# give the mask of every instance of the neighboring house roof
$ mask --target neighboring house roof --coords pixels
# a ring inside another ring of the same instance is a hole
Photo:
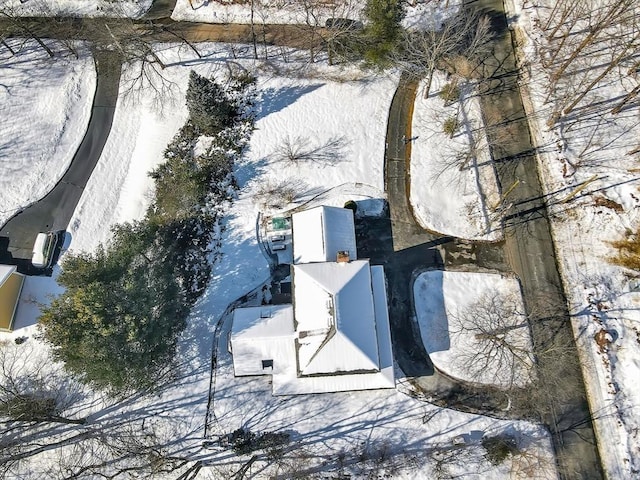
[[[295,318],[298,341],[298,368],[301,375],[328,374],[342,372],[356,372],[375,371],[379,369],[379,359],[375,325],[375,312],[372,293],[372,283],[369,262],[365,260],[359,260],[348,263],[339,263],[331,262],[294,265]]]
[[[16,266],[8,265],[0,265],[0,288],[4,283],[14,271],[16,271],[17,267]]]
[[[4,265],[0,265],[0,330],[13,330],[14,317],[17,306],[24,281],[24,276],[17,272],[15,266]]]
[[[335,262],[338,251],[348,251],[351,261],[357,258],[353,211],[337,207],[321,206],[312,209],[296,213],[292,216],[293,248],[293,264],[319,262]]]

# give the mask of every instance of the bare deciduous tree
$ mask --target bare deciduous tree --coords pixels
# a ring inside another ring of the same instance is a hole
[[[266,208],[280,208],[300,200],[303,195],[308,191],[308,186],[303,182],[299,180],[289,178],[279,181],[265,181],[260,183],[255,193],[258,202]]]
[[[294,138],[286,137],[274,153],[274,158],[278,161],[286,161],[290,163],[296,164],[308,162],[313,163],[334,165],[343,159],[345,153],[344,151],[348,144],[347,140],[343,137],[332,137],[323,144],[314,146],[311,138],[298,136]]]
[[[453,335],[458,335],[472,339],[467,351],[462,353],[459,359],[473,378],[487,380],[506,388],[525,385],[532,380],[534,361],[529,326],[521,303],[514,295],[495,292],[481,297],[466,308],[449,313],[450,329]]]
[[[629,8],[634,4],[634,0],[615,0],[603,9],[594,9],[598,14],[594,22],[590,22],[590,27],[583,39],[573,50],[564,61],[552,75],[551,78],[553,82],[558,80],[572,63],[588,45],[592,44],[605,29],[621,21],[629,12]]]
[[[470,75],[478,64],[490,51],[489,41],[492,36],[488,17],[466,9],[464,12],[442,24],[440,29],[436,29],[421,31],[404,31],[401,51],[396,55],[396,62],[407,72],[418,77],[426,77],[426,87],[423,96],[428,97],[434,72],[438,68],[446,68],[450,70],[456,70],[456,59],[463,59],[473,65],[470,69],[465,67],[465,74]]]
[[[83,389],[80,383],[66,375],[61,369],[61,365],[52,365],[47,357],[35,351],[30,342],[19,345],[6,342],[0,346],[0,415],[10,422],[19,422],[24,424],[41,423],[84,424],[86,419],[82,417],[75,418],[65,414],[68,410],[81,395]]]

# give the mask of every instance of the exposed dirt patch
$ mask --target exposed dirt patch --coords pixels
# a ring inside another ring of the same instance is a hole
[[[594,201],[594,205],[600,207],[604,207],[609,208],[613,210],[618,213],[624,212],[624,207],[618,203],[614,201],[603,196],[597,196]]]

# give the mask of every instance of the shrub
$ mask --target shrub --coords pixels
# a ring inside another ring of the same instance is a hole
[[[34,394],[25,394],[10,397],[3,401],[0,407],[0,412],[12,419],[23,421],[37,421],[40,419],[56,416],[58,414],[56,402],[54,398],[44,397],[40,397]]]
[[[512,455],[518,453],[518,450],[515,438],[509,435],[498,435],[491,437],[484,437],[482,440],[482,445],[486,451],[486,456],[492,465],[500,465],[510,454]]]
[[[356,202],[352,200],[348,200],[344,205],[344,208],[352,210],[354,214],[355,215],[357,211],[358,207]]]
[[[459,87],[456,82],[446,83],[442,89],[440,93],[440,97],[445,101],[445,104],[449,104],[455,102],[459,100],[461,91]]]
[[[443,125],[443,129],[444,133],[448,135],[451,139],[459,127],[458,119],[454,116],[455,117],[450,117],[446,119]]]
[[[610,258],[610,261],[615,264],[634,270],[640,270],[640,229],[634,233],[635,232],[628,231],[624,239],[610,242],[611,245],[618,250],[616,255]]]
[[[237,454],[245,455],[257,450],[265,450],[277,456],[277,451],[290,442],[290,434],[283,432],[265,432],[260,434],[256,434],[245,428],[240,428],[229,434],[229,441],[232,447]]]

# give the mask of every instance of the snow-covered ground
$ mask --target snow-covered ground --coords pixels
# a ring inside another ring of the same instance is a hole
[[[46,16],[91,17],[125,17],[138,18],[151,7],[152,0],[120,0],[116,1],[102,0],[0,0],[0,11],[14,17],[21,16]]]
[[[4,119],[0,123],[0,226],[15,213],[42,197],[57,183],[68,167],[84,135],[89,120],[96,83],[96,74],[92,57],[86,48],[79,47],[79,60],[69,55],[52,58],[34,42],[15,39],[5,40],[18,54],[13,57],[7,48],[0,48],[0,102]]]
[[[530,77],[527,90],[530,101],[530,118],[539,153],[541,173],[552,216],[552,227],[559,264],[570,305],[574,330],[578,343],[602,458],[608,478],[635,478],[640,470],[640,391],[637,380],[640,373],[640,294],[637,290],[638,272],[613,265],[607,260],[617,253],[609,242],[624,238],[626,231],[637,231],[640,221],[640,180],[638,176],[638,153],[628,154],[639,145],[640,125],[637,99],[616,115],[610,110],[638,84],[637,69],[627,69],[634,61],[632,56],[607,74],[604,70],[614,60],[609,42],[618,40],[622,23],[616,22],[590,46],[586,47],[558,84],[556,96],[547,97],[551,71],[541,66],[541,55],[548,56],[561,43],[561,34],[571,27],[577,32],[583,24],[570,19],[557,31],[556,39],[550,43],[539,27],[545,24],[556,2],[539,0],[534,2],[514,1],[525,61],[524,66]],[[564,109],[594,80],[594,88],[574,108],[550,127],[547,123],[555,108]],[[567,58],[583,38],[582,34],[569,39],[558,59]],[[611,343],[602,347],[597,345],[594,336],[604,330]],[[584,7],[595,13],[605,2],[594,0]],[[639,14],[637,1],[634,7],[636,19]],[[558,68],[558,60],[549,68]]]
[[[256,241],[256,217],[264,202],[258,186],[283,179],[300,186],[299,202],[321,193],[314,201],[339,205],[348,198],[382,197],[385,123],[388,109],[397,81],[397,77],[374,77],[321,64],[300,79],[279,75],[250,60],[238,61],[258,74],[259,97],[256,128],[247,152],[235,171],[242,190],[226,218],[221,260],[215,265],[210,286],[193,310],[179,349],[182,376],[159,396],[127,401],[113,406],[102,399],[87,398],[83,406],[93,413],[89,426],[115,428],[126,412],[137,412],[129,420],[147,416],[147,424],[136,422],[135,428],[151,428],[167,441],[165,451],[198,460],[215,460],[201,471],[202,478],[224,478],[239,468],[237,456],[200,449],[209,385],[211,343],[216,322],[223,317],[225,321],[220,341],[214,410],[217,420],[211,433],[228,432],[245,425],[255,431],[289,431],[297,449],[262,472],[263,461],[256,463],[251,473],[257,478],[297,471],[335,460],[328,468],[338,471],[341,457],[344,461],[343,471],[362,479],[376,468],[398,478],[433,478],[437,467],[466,478],[512,478],[513,474],[531,478],[556,478],[549,438],[543,429],[524,422],[501,421],[434,407],[402,393],[409,388],[400,377],[399,392],[355,392],[285,398],[272,397],[268,378],[234,378],[230,358],[225,349],[229,317],[223,315],[228,304],[268,279],[269,269]],[[173,83],[173,98],[164,98],[162,103],[172,102],[165,117],[151,106],[157,105],[150,89],[143,90],[138,103],[119,100],[110,139],[71,222],[71,251],[91,249],[107,238],[112,223],[139,217],[148,205],[150,183],[144,173],[160,160],[163,148],[186,117],[184,102],[187,75],[192,68],[205,75],[223,75],[228,51],[224,44],[200,45],[207,54],[207,62],[191,58],[187,50],[175,48],[161,52],[168,66],[163,72]],[[45,291],[55,291],[55,279],[29,279],[20,305],[18,325],[33,325],[37,311],[37,302],[46,302]],[[480,436],[505,433],[515,436],[522,451],[496,467],[486,459]],[[301,146],[325,153],[328,142],[336,147],[313,161],[286,162],[276,153],[286,137],[305,139]],[[30,459],[24,478],[41,478],[48,462],[62,462],[55,452]],[[1,336],[2,340],[29,335],[27,344],[36,345],[34,325]],[[382,466],[375,464],[380,455],[391,458]]]
[[[423,227],[432,231],[467,239],[490,240],[499,239],[501,234],[497,219],[492,207],[498,202],[496,180],[486,141],[477,98],[473,96],[473,89],[466,83],[460,83],[461,99],[448,105],[440,96],[443,87],[455,79],[447,80],[443,72],[435,72],[428,99],[424,97],[425,81],[419,85],[413,112],[412,127],[410,178],[410,201],[417,219]],[[443,131],[444,121],[456,118],[459,124],[452,138]],[[447,191],[449,195],[443,195],[442,191]]]
[[[253,21],[255,25],[270,24],[305,24],[324,27],[327,19],[332,18],[350,19],[357,21],[364,21],[363,10],[366,2],[354,0],[343,0],[320,2],[314,2],[299,0],[260,0],[253,2],[224,2],[205,0],[178,0],[171,18],[177,21],[187,21],[211,23],[227,23],[250,24],[252,20],[251,4],[253,4]],[[406,14],[402,24],[409,28],[421,28],[432,25],[439,25],[447,16],[453,14],[459,7],[461,0],[450,0],[446,7],[439,2],[416,2],[415,6],[408,3],[404,5]]]
[[[441,271],[427,271],[418,276],[414,284],[414,301],[416,314],[423,342],[436,368],[449,376],[473,383],[486,384],[506,388],[526,385],[531,377],[533,365],[531,337],[522,302],[519,282],[514,278],[492,273]]]
[[[313,472],[322,460],[325,472],[349,474],[354,478],[386,478],[420,480],[438,478],[438,467],[442,467],[448,478],[482,479],[521,478],[556,479],[555,468],[551,459],[549,438],[539,428],[525,422],[505,422],[437,407],[406,396],[406,385],[399,385],[398,391],[352,392],[291,397],[273,397],[268,377],[234,378],[230,356],[226,352],[219,360],[215,413],[218,420],[211,433],[224,433],[243,427],[256,431],[288,431],[299,446],[292,458],[279,467],[265,471],[258,479],[277,472],[287,479],[294,473]],[[524,442],[526,451],[509,459],[498,467],[488,462],[480,442],[483,435],[490,436],[509,433]],[[212,470],[222,476],[239,468],[241,459],[229,458],[227,454],[218,454],[210,459],[219,466]],[[374,460],[385,449],[387,461]]]

